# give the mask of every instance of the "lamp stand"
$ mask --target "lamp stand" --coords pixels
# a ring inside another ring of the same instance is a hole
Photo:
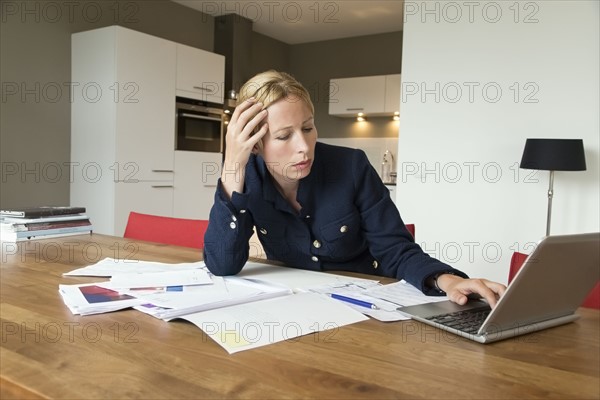
[[[553,195],[553,189],[554,171],[550,170],[549,184],[548,193],[548,202],[547,217],[547,221],[546,236],[550,236],[551,216],[552,203]]]

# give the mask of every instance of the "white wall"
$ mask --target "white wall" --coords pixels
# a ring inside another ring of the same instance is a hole
[[[397,202],[404,220],[417,225],[416,239],[431,254],[463,270],[469,274],[506,282],[510,257],[514,250],[530,252],[531,246],[545,234],[548,178],[548,172],[518,169],[526,137],[583,138],[586,153],[587,172],[555,172],[552,234],[600,231],[599,142],[599,1],[587,1],[405,2],[400,134],[398,146],[398,175]]]

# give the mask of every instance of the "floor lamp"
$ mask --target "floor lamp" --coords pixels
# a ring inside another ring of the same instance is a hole
[[[550,171],[548,194],[548,202],[547,219],[546,236],[550,236],[551,215],[553,192],[554,171],[581,171],[586,170],[586,164],[583,143],[583,139],[534,139],[528,138],[526,142],[520,165],[520,168],[535,170],[546,170]]]

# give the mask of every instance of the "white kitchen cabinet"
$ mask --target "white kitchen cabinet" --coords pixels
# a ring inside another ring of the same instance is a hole
[[[401,82],[401,74],[394,74],[392,75],[385,75],[385,91],[384,112],[387,114],[393,114],[400,111]]]
[[[174,203],[174,216],[181,218],[208,219],[213,202],[218,180],[221,175],[221,168],[222,164],[221,153],[196,152],[192,151],[175,151]]]
[[[116,204],[114,218],[116,235],[122,235],[125,229],[126,223],[130,212],[134,211],[148,214],[164,216],[172,216],[174,189],[173,181],[169,181],[139,182],[133,183],[121,181],[116,183],[115,190],[115,194]],[[95,227],[95,221],[92,221]]]
[[[342,117],[356,117],[360,112],[367,116],[383,116],[392,115],[399,110],[400,96],[400,74],[393,75],[383,75],[333,79],[330,82],[329,114]]]
[[[70,203],[85,207],[97,233],[123,235],[129,211],[136,211],[171,216],[173,208],[173,173],[176,71],[176,43],[117,26],[112,26],[91,31],[77,33],[72,36],[72,81],[74,87],[71,114],[71,184]]]
[[[177,95],[183,97],[216,103],[223,104],[224,100],[224,82],[225,60],[224,56],[213,53],[181,44],[177,44]]]
[[[332,79],[330,83],[329,114],[340,116],[355,116],[359,113],[363,113],[367,115],[375,113],[382,113],[384,106],[385,75],[374,76],[350,78]]]

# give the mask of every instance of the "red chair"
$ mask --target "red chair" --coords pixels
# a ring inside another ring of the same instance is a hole
[[[145,214],[134,212],[130,212],[124,235],[125,238],[134,239],[193,248],[202,249],[203,245],[204,235],[208,225],[208,220],[185,219],[160,216]]]
[[[510,283],[514,278],[514,277],[525,261],[527,259],[528,255],[523,253],[518,252],[514,252],[511,258],[510,266],[509,270],[508,283]]]
[[[416,239],[415,232],[415,225],[413,224],[405,224],[405,226],[409,232],[414,237],[412,238]]]
[[[515,251],[512,256],[509,271],[508,282],[510,283],[529,255],[521,253]],[[600,283],[597,283],[595,287],[591,291],[582,304],[582,307],[600,309]]]

